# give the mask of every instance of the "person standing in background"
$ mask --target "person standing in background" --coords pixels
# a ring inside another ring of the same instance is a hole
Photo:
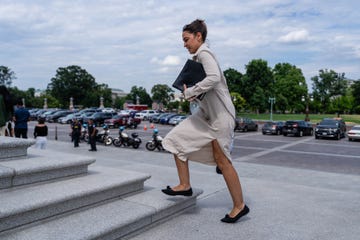
[[[71,123],[72,133],[72,139],[74,143],[74,147],[79,147],[79,144],[81,132],[82,126],[78,119],[74,118],[72,124]]]
[[[11,119],[12,111],[13,113],[13,107],[11,103],[10,93],[4,85],[0,85],[0,136],[6,136],[7,124],[8,120]]]
[[[6,123],[5,136],[12,137],[16,136],[15,135],[14,130],[15,123],[14,120],[14,116],[11,116],[8,122]]]
[[[21,99],[17,101],[17,109],[16,109],[14,114],[15,120],[15,137],[18,138],[22,137],[23,138],[27,138],[28,124],[28,122],[30,118],[30,114],[28,110],[24,108],[22,100]]]
[[[91,151],[97,151],[96,144],[96,138],[97,132],[96,125],[95,125],[93,120],[91,119],[89,119],[88,124],[88,128],[89,140],[91,147],[92,148],[88,150]]]
[[[38,120],[38,124],[35,126],[34,131],[34,138],[36,139],[36,143],[35,147],[38,149],[45,149],[46,147],[47,142],[48,128],[43,117]]]

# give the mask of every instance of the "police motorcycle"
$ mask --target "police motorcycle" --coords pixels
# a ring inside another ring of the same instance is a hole
[[[159,135],[158,134],[158,129],[155,128],[153,131],[153,133],[152,140],[148,141],[146,144],[146,149],[150,151],[155,151],[153,150],[158,149],[160,151],[165,151],[165,149],[163,147],[162,142],[163,138]]]
[[[125,126],[126,128],[135,129],[139,126],[138,125],[135,121],[133,117],[131,117],[131,116],[127,118],[126,121]]]
[[[111,145],[113,143],[113,139],[110,135],[110,131],[108,125],[104,124],[101,131],[97,133],[96,137],[96,141],[102,143],[104,143],[106,147],[107,146]]]
[[[84,141],[88,142],[89,138],[89,136],[87,131],[88,125],[85,123],[83,124],[82,125],[80,139],[80,140],[84,140]]]
[[[131,136],[124,132],[125,128],[126,127],[122,126],[120,127],[119,128],[119,136],[113,140],[113,145],[118,146],[116,147],[125,146],[129,147],[131,146],[135,149],[139,148],[139,147],[142,142],[140,138],[138,137],[138,133],[135,132],[131,133]]]

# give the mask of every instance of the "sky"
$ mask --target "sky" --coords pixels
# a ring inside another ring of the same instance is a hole
[[[144,87],[150,95],[152,86],[159,84],[166,84],[171,86],[186,60],[191,57],[183,46],[182,37],[182,27],[197,18],[204,19],[208,28],[208,44],[219,60],[222,70],[232,68],[245,74],[245,67],[252,59],[262,59],[268,61],[268,66],[272,68],[278,63],[289,63],[301,69],[310,89],[312,77],[318,75],[320,69],[330,69],[340,73],[345,73],[345,78],[360,80],[360,1],[356,0],[225,0],[184,0],[180,1],[160,0],[38,0],[0,0],[0,65],[8,67],[15,72],[16,78],[11,85],[23,90],[31,88],[44,90],[55,75],[58,68],[73,65],[80,66],[93,76],[98,84],[106,84],[111,88],[117,88],[129,93],[133,86]]]

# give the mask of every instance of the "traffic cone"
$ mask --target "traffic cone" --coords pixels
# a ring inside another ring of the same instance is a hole
[[[151,130],[152,129],[154,129],[154,124],[152,122],[150,125]]]
[[[144,131],[148,130],[147,129],[147,126],[145,124],[144,126]]]

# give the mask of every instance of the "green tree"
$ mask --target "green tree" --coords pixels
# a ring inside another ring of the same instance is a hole
[[[81,105],[85,107],[95,106],[99,106],[100,102],[100,97],[103,97],[106,103],[111,103],[111,90],[105,85],[100,85],[96,83],[95,78],[84,69],[75,65],[64,68],[61,67],[57,69],[55,77],[53,77],[47,87],[47,92],[58,100],[61,107],[65,108],[69,106],[69,101],[72,96],[75,105]]]
[[[130,93],[126,96],[126,100],[130,100],[131,101],[135,104],[137,102],[137,98],[139,99],[139,103],[141,104],[145,104],[151,107],[152,103],[152,101],[150,95],[147,93],[145,88],[141,87],[133,86],[131,89]]]
[[[5,66],[0,66],[0,85],[5,85],[6,87],[10,87],[12,83],[12,81],[16,79],[15,73],[9,68]]]
[[[275,65],[273,70],[274,82],[274,91],[276,98],[276,109],[279,108],[283,112],[288,109],[291,112],[302,106],[301,99],[302,101],[302,97],[306,97],[308,94],[308,90],[305,78],[302,73],[301,69],[300,69],[295,66],[288,63],[279,63]]]
[[[161,103],[165,106],[167,106],[170,101],[170,100],[174,98],[174,90],[171,89],[168,85],[164,84],[156,84],[158,85],[154,85],[152,89],[151,88],[152,99],[154,102]]]
[[[44,104],[44,100],[46,97],[47,101],[47,104],[48,108],[58,108],[60,105],[59,101],[57,99],[50,95],[46,93],[42,94],[41,93],[40,97],[37,97],[37,106],[35,107],[42,108],[43,108]]]
[[[355,106],[353,107],[360,106],[360,79],[354,83],[351,87],[351,93],[354,99],[354,104]]]
[[[282,92],[278,92],[276,95],[276,101],[274,105],[274,109],[277,110],[282,111],[280,112],[285,113],[286,110],[288,110],[288,107],[289,105],[287,97],[284,96]]]
[[[332,70],[326,70],[321,69],[318,76],[315,76],[311,78],[312,81],[314,101],[320,102],[321,110],[326,112],[329,110],[330,104],[331,99],[336,97],[345,96],[346,92],[347,86],[344,73],[339,74]]]
[[[250,107],[258,112],[264,112],[268,107],[268,98],[274,96],[273,87],[273,77],[271,69],[268,65],[267,61],[261,59],[251,60],[245,67],[246,71],[242,79],[243,86],[240,92],[241,96],[243,96]]]
[[[190,111],[190,102],[188,101],[182,101],[180,104],[182,111],[182,112],[187,113],[191,112]]]
[[[123,106],[126,101],[126,97],[119,97],[117,96],[114,101],[114,107],[119,109],[123,109]]]
[[[224,75],[227,81],[228,87],[230,92],[235,92],[240,94],[241,93],[242,85],[242,74],[236,70],[231,68],[228,69],[224,71]]]
[[[99,100],[102,96],[104,102],[104,106],[113,106],[113,102],[111,89],[109,88],[107,84],[98,84],[97,89],[98,87],[97,91],[99,95]]]
[[[239,94],[241,93],[235,92],[231,92],[230,94],[235,108],[236,112],[237,113],[241,112],[245,107],[246,106],[246,102],[244,98]]]
[[[340,114],[349,113],[353,110],[353,104],[354,100],[352,96],[351,95],[347,95],[345,96],[339,96],[332,99],[329,108],[329,113],[337,113],[337,114],[339,118]]]
[[[180,104],[180,101],[172,101],[167,104],[167,109],[171,111],[178,112]]]
[[[35,89],[33,88],[29,88],[29,89],[25,91],[21,90],[16,87],[8,87],[9,91],[12,97],[11,98],[15,105],[16,101],[24,99],[25,103],[25,106],[28,108],[38,108],[40,103],[37,97],[35,97]]]

